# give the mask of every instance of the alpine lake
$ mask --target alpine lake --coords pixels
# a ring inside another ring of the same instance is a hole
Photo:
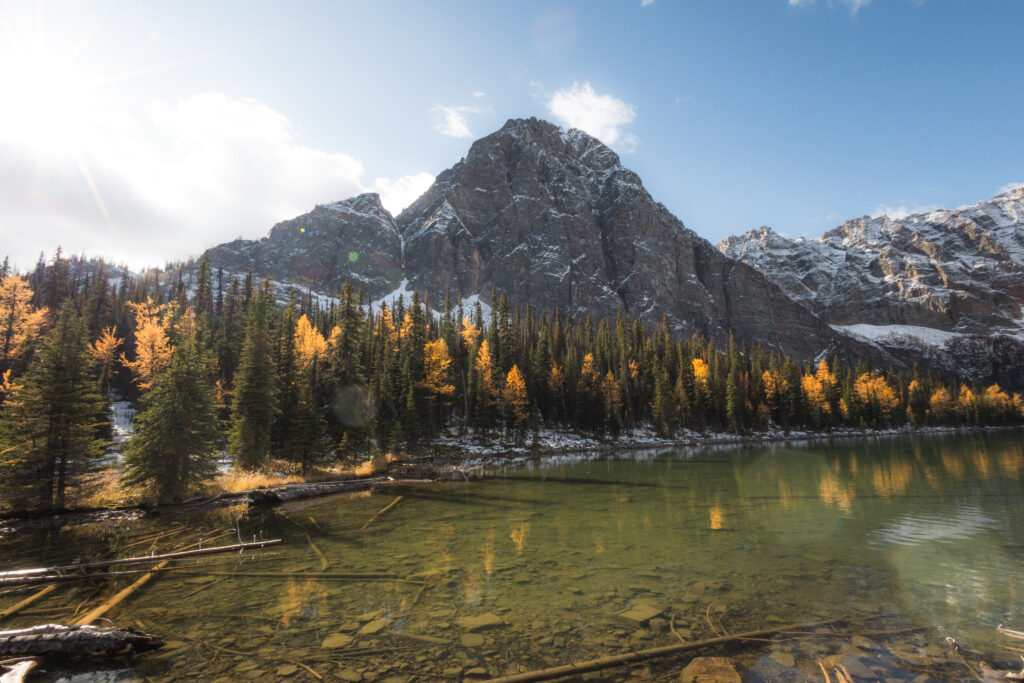
[[[982,661],[1003,669],[1019,669],[1024,642],[998,632],[996,626],[1024,630],[1024,434],[1018,430],[734,447],[667,449],[553,456],[489,468],[483,480],[398,486],[247,509],[240,507],[22,531],[0,537],[0,556],[5,570],[171,551],[202,540],[205,546],[276,537],[286,543],[254,552],[213,555],[175,562],[106,616],[117,626],[132,626],[164,638],[165,647],[130,660],[46,662],[31,680],[243,681],[247,680],[418,681],[485,679],[629,652],[781,626],[840,620],[701,651],[683,652],[577,676],[578,680],[676,680],[694,656],[726,656],[743,680],[865,680],[957,680],[978,677]],[[69,582],[1,625],[7,629],[66,622],[138,578],[130,575],[111,582]],[[0,594],[0,610],[30,595],[31,591]]]

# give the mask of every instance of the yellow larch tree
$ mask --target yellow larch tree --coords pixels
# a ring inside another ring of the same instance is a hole
[[[307,372],[320,367],[327,354],[328,344],[324,337],[310,322],[304,313],[297,322],[294,339],[296,354],[300,368],[305,372]]]
[[[448,371],[451,361],[447,344],[444,338],[440,338],[433,341],[427,342],[424,347],[424,377],[420,385],[430,395],[445,400],[449,398],[454,394],[455,388],[449,381]]]
[[[856,380],[853,389],[858,402],[866,412],[871,419],[880,420],[888,420],[899,405],[899,398],[896,393],[888,384],[882,375],[872,372],[862,373]]]
[[[0,371],[10,368],[19,357],[34,347],[42,332],[49,310],[45,308],[36,310],[31,305],[32,290],[25,278],[15,275],[3,277],[0,281]]]
[[[513,365],[507,375],[502,393],[505,401],[510,411],[515,429],[519,431],[525,428],[530,416],[528,399],[524,376],[517,365]]]
[[[773,413],[777,416],[782,406],[782,396],[789,388],[789,382],[777,372],[772,370],[765,370],[762,374],[762,380],[765,396],[765,402]]]
[[[692,366],[695,383],[698,388],[705,389],[707,388],[709,379],[709,367],[706,361],[701,358],[693,358],[692,362]]]
[[[469,316],[465,316],[461,324],[460,335],[465,346],[468,350],[474,348],[481,334],[481,329],[473,324]]]
[[[931,395],[929,399],[928,416],[935,422],[946,422],[956,411],[956,406],[948,389],[944,387],[938,387]]]
[[[122,353],[120,361],[136,375],[136,382],[141,389],[150,389],[157,375],[169,364],[173,350],[163,320],[166,307],[154,303],[150,297],[146,302],[128,304],[133,310],[136,324],[135,335],[135,360],[130,360]]]
[[[95,360],[100,369],[100,382],[101,390],[105,395],[109,389],[109,382],[117,350],[123,340],[117,337],[113,327],[107,327],[101,332],[100,337],[89,346],[89,353]]]
[[[492,401],[499,397],[499,388],[495,377],[494,364],[490,351],[488,342],[486,339],[481,343],[477,352],[474,365],[480,376],[480,385],[487,401]]]

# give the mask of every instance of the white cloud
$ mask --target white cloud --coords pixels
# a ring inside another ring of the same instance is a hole
[[[636,116],[635,107],[611,95],[596,93],[589,82],[575,83],[569,88],[556,91],[547,104],[549,110],[556,119],[569,126],[583,130],[610,145],[626,151],[631,151],[636,148],[637,138],[631,134],[623,134],[623,127],[633,122]]]
[[[654,4],[655,0],[641,0],[641,7],[647,7]]]
[[[416,174],[402,177],[393,181],[387,178],[377,178],[371,187],[376,192],[380,194],[382,204],[392,215],[396,215],[418,198],[428,189],[435,179],[430,173],[421,172]]]
[[[999,188],[997,194],[1003,194],[1017,189],[1024,188],[1024,182],[1018,182],[1014,183],[1009,183]]]
[[[483,107],[469,106],[448,106],[437,104],[428,111],[434,117],[434,130],[445,136],[456,138],[466,138],[474,136],[468,127],[467,115],[487,113],[488,109]]]
[[[192,96],[174,103],[156,102],[143,112],[91,112],[87,135],[64,147],[34,145],[19,139],[17,130],[0,132],[0,158],[4,158],[4,182],[0,184],[0,239],[20,266],[29,267],[42,249],[51,254],[59,244],[69,253],[86,253],[128,262],[132,266],[153,265],[195,254],[209,246],[238,237],[256,238],[265,234],[274,223],[309,210],[316,204],[343,199],[371,189],[363,184],[364,165],[350,155],[329,152],[300,144],[287,117],[261,102],[213,93]],[[422,173],[395,180],[377,178],[372,185],[395,208],[425,183]]]
[[[873,0],[828,0],[828,6],[832,8],[843,8],[849,10],[851,16],[855,16],[861,8],[869,4]],[[816,0],[787,0],[789,6],[794,7],[809,7],[815,4]]]
[[[485,97],[487,95],[483,91],[477,90],[473,92],[473,97],[478,99],[481,98]]]
[[[903,219],[910,215],[925,213],[938,209],[937,205],[931,205],[908,207],[905,205],[898,206],[878,205],[871,215],[874,217],[887,216],[892,219],[897,220]]]

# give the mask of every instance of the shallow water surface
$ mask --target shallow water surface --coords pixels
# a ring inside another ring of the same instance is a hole
[[[971,666],[983,657],[994,664],[1012,665],[1014,642],[996,634],[996,624],[1024,630],[1024,588],[1021,581],[1024,453],[1020,432],[997,433],[721,449],[680,449],[541,459],[525,466],[498,469],[485,481],[411,486],[303,501],[248,512],[238,509],[21,534],[0,540],[4,569],[56,564],[150,551],[162,552],[204,536],[204,545],[283,536],[288,544],[245,556],[211,556],[178,563],[108,616],[119,625],[141,627],[170,641],[164,650],[115,667],[156,680],[314,679],[305,666],[329,680],[433,680],[496,676],[641,649],[788,624],[844,619],[851,622],[802,635],[788,634],[731,651],[745,680],[823,680],[820,666],[863,666],[878,678],[911,679],[923,673],[944,679],[969,675],[958,658],[947,651],[944,636],[957,637]],[[67,584],[4,627],[66,621],[126,584],[130,578],[109,586]],[[603,672],[611,680],[645,677],[676,680],[691,653]],[[95,670],[95,665],[71,664],[47,673],[50,678]],[[0,609],[25,596],[0,595]],[[398,504],[366,523],[400,495]]]

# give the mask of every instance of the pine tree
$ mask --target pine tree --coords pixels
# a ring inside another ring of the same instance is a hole
[[[66,489],[77,476],[87,471],[103,453],[105,442],[97,437],[98,430],[104,423],[104,402],[98,393],[92,374],[86,325],[70,300],[65,300],[57,313],[53,328],[46,336],[40,349],[19,386],[9,393],[3,407],[0,435],[4,446],[0,451],[0,482],[18,498],[25,500],[27,489],[34,490],[40,509],[64,509]]]
[[[231,424],[229,438],[229,452],[239,467],[246,469],[254,469],[266,463],[271,453],[271,432],[278,409],[277,369],[274,359],[270,325],[274,304],[269,282],[265,282],[252,298],[249,309],[244,341],[233,388]]]
[[[121,481],[128,485],[151,485],[161,499],[180,499],[192,488],[210,479],[215,473],[214,458],[218,436],[215,401],[210,381],[210,361],[200,350],[197,342],[193,317],[189,311],[187,324],[181,340],[175,347],[168,366],[155,378],[152,388],[142,399],[142,408],[135,418],[135,432],[125,449],[125,471]]]

